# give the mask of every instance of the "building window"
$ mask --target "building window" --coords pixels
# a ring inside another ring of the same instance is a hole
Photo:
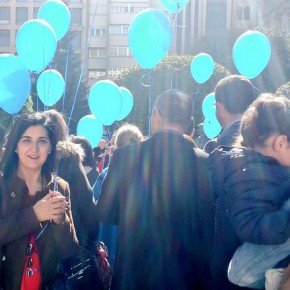
[[[108,68],[108,76],[111,80],[112,79],[118,76],[118,74],[119,74],[127,68]]]
[[[238,20],[242,20],[249,21],[250,19],[250,7],[248,6],[238,6],[237,9],[237,18]]]
[[[101,69],[97,70],[89,70],[89,79],[97,79],[95,80],[102,78],[104,78],[106,76],[106,72],[105,69]]]
[[[34,7],[33,10],[33,18],[36,19],[38,14],[39,8],[40,7]]]
[[[128,30],[129,26],[127,25],[110,25],[109,28],[109,34],[112,35],[120,35],[124,34],[124,35],[128,34]]]
[[[130,56],[130,51],[129,47],[110,47],[109,50],[109,56]]]
[[[10,30],[5,30],[7,29],[3,30],[1,28],[0,33],[0,47],[10,47]]]
[[[79,31],[74,31],[73,33],[73,37],[71,43],[72,47],[76,49],[81,48],[81,32]]]
[[[149,8],[147,7],[142,7],[134,6],[134,4],[128,3],[128,5],[124,6],[111,5],[110,8],[110,12],[113,13],[137,13],[143,10]]]
[[[106,48],[90,48],[89,51],[89,58],[99,58],[106,57],[107,55],[107,53]]]
[[[9,24],[10,22],[10,8],[8,7],[1,7],[0,12],[0,23],[3,24]]]
[[[91,30],[94,30],[92,34],[92,35],[97,36],[102,36],[107,35],[107,29],[105,28],[98,28],[94,29]]]
[[[74,25],[81,25],[82,23],[82,9],[80,8],[72,8],[71,11],[71,24]]]
[[[28,20],[28,8],[26,7],[16,7],[16,24],[21,24]]]

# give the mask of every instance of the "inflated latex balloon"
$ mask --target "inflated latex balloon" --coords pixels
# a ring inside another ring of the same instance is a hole
[[[206,136],[211,139],[214,138],[221,132],[222,128],[220,124],[216,118],[217,117],[213,116],[209,119],[206,118],[203,123],[203,129]]]
[[[250,79],[257,77],[265,68],[270,60],[271,54],[271,46],[270,42],[266,36],[260,32],[256,31],[248,31],[241,35],[236,41],[233,48],[233,60],[236,67],[240,73]]]
[[[115,83],[109,80],[103,80],[94,84],[89,93],[88,101],[90,109],[92,113],[103,125],[108,126],[114,123],[119,115],[121,111],[123,103],[121,90],[119,88]]]
[[[30,75],[28,69],[24,65],[19,58],[13,55],[9,54],[0,54],[0,107],[5,111],[10,114],[15,114],[19,112],[23,106],[28,97],[30,93],[31,87],[31,82]]]
[[[101,123],[95,116],[91,115],[86,115],[80,119],[77,125],[77,135],[85,137],[89,142],[92,147],[93,148],[94,148],[98,145],[101,140],[103,133],[103,127]]]
[[[65,83],[63,78],[62,76],[58,71],[51,69],[52,70],[47,70],[41,73],[37,81],[37,83],[36,87],[38,95],[42,102],[47,106],[51,106],[55,104],[62,96],[64,92],[65,87]]]
[[[216,109],[215,102],[216,104],[215,94],[213,93],[209,93],[204,99],[202,103],[202,110],[203,114],[206,119],[212,119],[216,114]]]
[[[189,1],[190,0],[160,0],[161,3],[166,9],[168,11],[175,14],[180,12],[181,11],[182,11]]]
[[[57,45],[57,42],[55,33],[51,26],[44,20],[40,19],[34,19],[26,22],[20,27],[17,33],[16,38],[16,50],[20,59],[29,70],[38,73],[45,69],[53,57],[55,53]]]
[[[121,110],[116,120],[119,121],[123,119],[128,116],[128,115],[131,111],[133,107],[134,101],[133,95],[132,94],[127,88],[121,87],[120,88],[122,94],[122,98],[123,102]]]
[[[197,83],[202,84],[208,80],[210,78],[214,71],[214,61],[211,56],[205,53],[200,53],[193,58],[190,68],[192,76]]]
[[[68,32],[71,22],[71,14],[68,8],[62,1],[58,0],[48,0],[42,4],[38,12],[37,18],[42,19],[48,22],[52,27],[55,32],[57,40],[59,40]]]
[[[167,15],[160,11],[156,9],[146,9],[135,16],[129,27],[128,35],[129,39],[129,46],[135,59],[140,66],[145,69],[151,69],[155,67],[167,54],[171,46],[173,34],[173,31],[171,23]]]

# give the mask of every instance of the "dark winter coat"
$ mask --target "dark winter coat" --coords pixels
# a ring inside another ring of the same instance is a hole
[[[280,166],[276,160],[270,157],[264,156],[257,152],[248,149],[220,147],[211,153],[209,158],[212,171],[212,184],[217,197],[216,208],[215,234],[214,241],[213,254],[211,260],[211,285],[216,285],[216,289],[242,289],[230,283],[227,278],[227,268],[232,257],[237,248],[245,241],[260,244],[277,244],[285,242],[290,235],[290,213],[280,209],[285,200],[290,197],[290,173],[289,168]]]
[[[119,224],[119,233],[112,285],[112,289],[140,290],[197,289],[205,289],[204,285],[208,275],[208,255],[211,248],[214,208],[213,196],[209,186],[208,155],[202,151],[193,148],[192,144],[183,138],[183,136],[174,132],[159,132],[146,141],[119,148],[115,151],[111,160],[107,175],[104,181],[97,206],[99,211],[101,222]]]
[[[239,120],[231,124],[220,133],[217,138],[210,140],[205,144],[204,148],[205,152],[210,153],[220,146],[233,146],[233,145],[237,138],[240,132],[240,125],[241,121]]]
[[[42,225],[38,222],[33,209],[34,204],[48,194],[49,190],[54,190],[52,176],[47,176],[45,180],[49,180],[48,184],[42,191],[36,192],[34,200],[25,198],[25,194],[28,194],[28,189],[24,180],[15,175],[8,180],[4,180],[0,177],[0,199],[1,203],[0,210],[0,244],[2,252],[1,275],[1,283],[6,290],[19,290],[21,283],[27,246],[30,233],[33,232],[35,237],[40,233]],[[59,259],[66,259],[70,257],[75,253],[77,242],[70,209],[68,209],[64,223],[57,225],[50,223],[36,242],[40,259],[42,282],[41,290],[54,281],[57,275]],[[69,199],[69,186],[65,181],[59,178],[57,181],[58,187],[58,191]]]
[[[83,151],[80,145],[67,141],[59,142],[57,148],[57,154],[60,160],[58,166],[57,174],[69,183],[71,195],[71,206],[74,223],[79,243],[83,246],[91,248],[92,242],[97,240],[99,229],[99,224],[96,218],[96,207],[91,186],[86,176],[82,163]]]

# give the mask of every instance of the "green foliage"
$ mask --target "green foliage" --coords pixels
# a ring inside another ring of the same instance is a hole
[[[217,82],[225,76],[231,73],[219,64],[215,64],[215,69],[214,73],[208,81],[201,85],[195,82],[190,71],[190,66],[193,56],[168,56],[152,70],[146,71],[139,66],[135,66],[125,71],[114,80],[117,85],[125,87],[130,90],[134,97],[134,106],[131,112],[123,122],[127,122],[135,124],[142,130],[143,134],[147,134],[148,130],[149,102],[149,95],[151,94],[151,108],[157,96],[162,92],[171,88],[181,90],[189,94],[193,97],[194,107],[194,117],[197,124],[203,122],[203,117],[201,109],[202,102],[205,96],[214,91],[214,88]]]
[[[285,96],[290,99],[290,80],[289,82],[283,85],[278,88],[275,94],[277,96],[283,96],[281,95]]]
[[[20,111],[17,115],[12,115],[5,112],[4,110],[0,109],[0,113],[1,127],[3,127],[5,129],[6,133],[8,133],[13,123],[14,118],[15,116],[23,114],[28,113],[33,111],[33,104],[31,96],[30,95]]]

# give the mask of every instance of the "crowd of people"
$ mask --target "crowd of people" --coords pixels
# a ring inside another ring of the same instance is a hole
[[[158,96],[153,106],[151,117],[151,136],[146,138],[134,124],[125,124],[116,130],[110,140],[102,139],[98,147],[93,149],[85,137],[69,136],[65,120],[62,114],[53,109],[25,114],[18,118],[9,132],[0,127],[1,146],[0,165],[0,243],[1,247],[0,280],[0,290],[47,290],[64,289],[56,282],[64,270],[61,264],[70,263],[81,265],[87,257],[87,252],[94,253],[98,241],[104,242],[109,251],[109,260],[113,273],[109,287],[105,288],[98,276],[88,279],[84,276],[78,289],[135,290],[139,289],[218,290],[252,289],[281,290],[290,289],[290,161],[290,101],[286,97],[269,94],[258,95],[251,81],[241,75],[231,75],[219,81],[215,88],[216,116],[222,127],[222,132],[216,138],[204,143],[196,139],[192,97],[188,94],[176,89],[167,90]]]

